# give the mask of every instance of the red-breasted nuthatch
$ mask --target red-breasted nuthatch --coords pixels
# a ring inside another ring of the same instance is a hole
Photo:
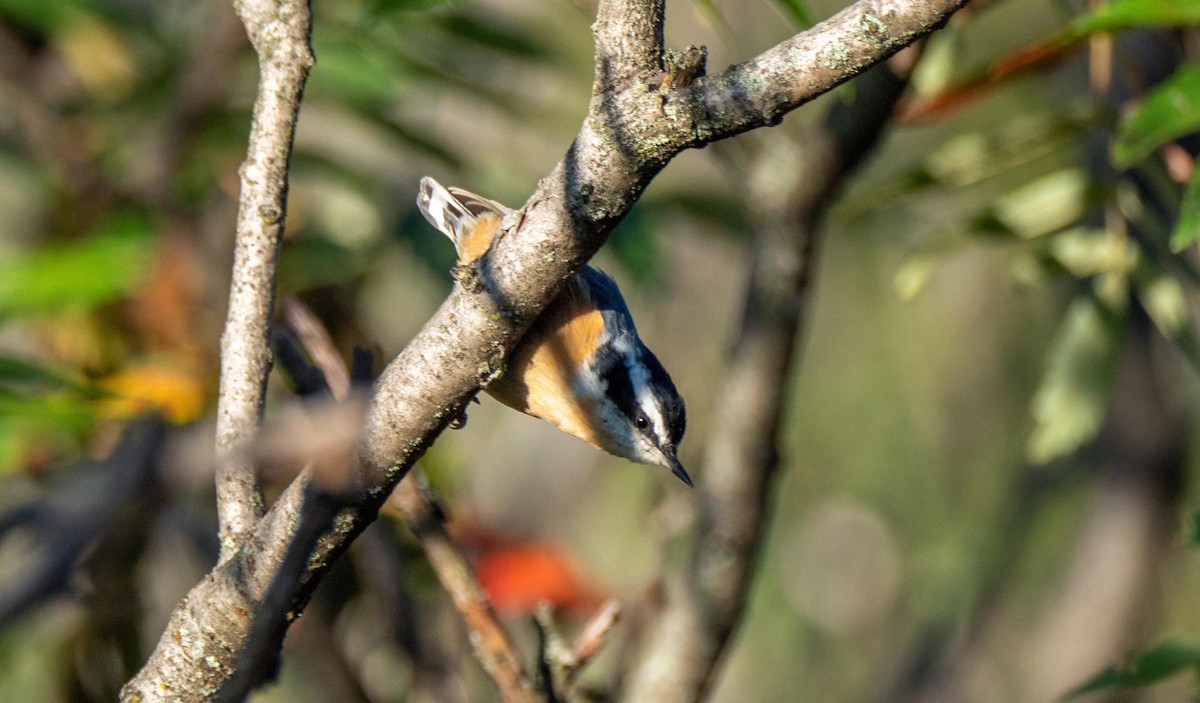
[[[613,278],[587,265],[567,282],[563,289],[535,321],[508,358],[505,371],[484,390],[505,405],[547,421],[605,451],[636,462],[664,466],[690,486],[692,481],[677,458],[677,448],[685,431],[685,404],[661,363],[640,339],[628,308]],[[417,203],[425,218],[454,242],[460,266],[470,265],[487,251],[510,209],[496,202],[457,188],[446,189],[428,176],[421,180]]]

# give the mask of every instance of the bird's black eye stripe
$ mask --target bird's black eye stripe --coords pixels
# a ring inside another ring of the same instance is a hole
[[[636,422],[636,413],[639,413],[637,402],[629,372],[620,356],[613,354],[601,377],[606,384],[606,395],[627,418]]]

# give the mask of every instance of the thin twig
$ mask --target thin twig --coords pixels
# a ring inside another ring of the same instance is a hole
[[[307,0],[235,0],[235,7],[259,56],[260,81],[254,108],[246,159],[240,169],[241,185],[233,268],[227,317],[221,341],[221,367],[216,430],[217,450],[216,492],[222,562],[230,558],[264,513],[263,497],[253,467],[242,451],[255,436],[262,414],[267,379],[271,364],[270,334],[275,292],[276,264],[284,230],[289,162],[301,96],[313,58],[310,45],[311,13]]]
[[[403,515],[406,523],[419,541],[428,560],[443,587],[450,596],[454,606],[473,635],[470,639],[473,651],[485,670],[495,683],[506,703],[533,703],[536,699],[531,682],[521,662],[516,648],[508,636],[467,560],[454,543],[446,529],[443,515],[421,485],[418,475],[414,472],[401,481],[389,500]]]
[[[423,487],[423,478],[418,467],[414,469],[393,491],[389,504],[394,505],[418,540],[439,581],[472,635],[469,639],[474,653],[485,671],[492,678],[506,703],[532,703],[536,700],[531,682],[520,660],[518,651],[503,627],[467,559],[456,545],[446,529],[443,512]],[[336,401],[344,399],[349,387],[350,373],[335,347],[326,329],[302,302],[288,298],[283,305],[288,323],[326,379],[346,379],[340,390],[332,383],[330,388]]]

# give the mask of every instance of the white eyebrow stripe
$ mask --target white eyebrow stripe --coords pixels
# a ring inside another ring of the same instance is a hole
[[[669,437],[663,411],[659,404],[658,399],[650,387],[651,374],[648,368],[641,362],[639,352],[635,349],[630,349],[624,356],[626,364],[629,370],[630,378],[639,407],[643,410],[651,421],[656,436],[660,441],[664,441]]]

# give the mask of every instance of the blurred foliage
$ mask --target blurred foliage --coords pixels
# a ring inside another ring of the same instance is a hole
[[[1071,22],[1068,28],[1077,35],[1106,31],[1143,27],[1173,27],[1200,24],[1200,3],[1196,0],[1115,0],[1098,6]]]
[[[1138,653],[1125,667],[1107,669],[1066,696],[1063,700],[1073,700],[1093,693],[1136,689],[1148,686],[1185,671],[1200,674],[1200,644],[1181,640],[1169,640]]]
[[[1185,427],[1194,428],[1197,408],[1200,170],[1195,168],[1200,82],[1194,47],[1198,0],[1117,0],[1077,14],[1045,0],[1007,0],[956,22],[929,42],[909,104],[877,160],[851,182],[829,221],[801,372],[790,392],[778,510],[745,632],[716,691],[718,700],[783,700],[802,687],[816,700],[878,700],[883,680],[938,643],[930,631],[971,632],[1003,581],[1016,604],[1004,615],[1011,631],[1032,631],[1071,559],[1094,473],[1084,456],[1111,411],[1120,363],[1142,309],[1163,337],[1161,380]],[[254,87],[254,58],[227,2],[0,0],[0,396],[0,510],[54,494],[56,483],[96,478],[68,459],[104,455],[126,418],[153,407],[183,426],[212,413],[237,190]],[[516,206],[570,143],[591,88],[590,3],[442,2],[435,0],[315,0],[314,66],[297,131],[280,289],[304,297],[329,325],[340,348],[377,344],[392,354],[418,329],[450,284],[451,245],[425,224],[413,205],[416,181],[426,173]],[[606,458],[485,401],[462,432],[446,434],[426,459],[453,509],[506,534],[478,549],[517,611],[538,597],[530,575],[541,568],[572,604],[615,593],[641,593],[685,518],[662,476]],[[741,175],[701,151],[683,155],[657,179],[597,260],[619,277],[646,336],[672,371],[690,405],[685,464],[698,464],[742,285],[749,232]],[[78,645],[107,594],[89,580],[84,606],[60,602],[0,634],[0,677],[8,700],[101,699],[80,661],[115,668],[104,647]],[[438,668],[386,633],[379,606],[335,577],[313,616],[300,621],[337,643],[375,699],[399,699]],[[695,0],[669,6],[668,45],[709,44],[714,68],[736,62],[841,8],[839,4],[775,0],[741,4]],[[175,496],[138,571],[146,570],[145,631],[156,633],[165,609],[204,571],[198,534],[211,535],[206,478]],[[1174,553],[1164,578],[1162,628],[1190,637],[1142,651],[1078,689],[1079,694],[1144,686],[1194,667],[1200,611],[1189,605],[1200,561]],[[407,585],[424,621],[408,626],[462,658],[449,610],[408,543],[389,583]],[[1172,71],[1151,80],[1120,42],[1147,27],[1166,27],[1194,42]],[[1109,100],[1086,84],[1088,42],[1105,32],[1118,42],[1117,78],[1136,84]],[[300,659],[262,699],[319,700],[333,683],[298,644]],[[1019,691],[1026,637],[1008,637],[986,653],[992,675]],[[819,101],[761,137],[786,140],[823,108]],[[459,666],[460,686],[487,698],[479,672]],[[4,544],[0,561],[10,574],[25,568]],[[1059,487],[1033,502],[1027,483]],[[319,631],[323,606],[337,621]],[[272,384],[272,406],[288,393]]]
[[[1128,166],[1146,158],[1156,149],[1166,143],[1200,130],[1200,65],[1181,68],[1168,79],[1151,90],[1140,105],[1122,122],[1113,147],[1114,162],[1119,166]]]
[[[124,214],[117,214],[100,225],[80,242],[64,246],[50,244],[34,253],[13,256],[0,264],[0,322],[14,317],[61,312],[65,310],[93,308],[128,295],[145,273],[148,262],[152,230],[151,222],[145,218]]]

